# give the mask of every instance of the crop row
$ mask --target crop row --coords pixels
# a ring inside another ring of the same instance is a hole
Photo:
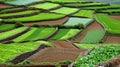
[[[7,65],[7,61],[14,58],[15,57],[23,53],[31,51],[37,49],[41,44],[45,44],[49,46],[54,47],[52,45],[46,42],[42,41],[37,41],[39,42],[32,42],[22,43],[18,43],[4,44],[0,44],[0,64],[5,64],[6,63]]]
[[[76,61],[76,67],[95,67],[95,65],[97,65],[102,62],[112,58],[120,54],[120,46],[112,46],[108,45],[110,46],[97,47],[90,52],[90,53],[85,56],[81,57],[81,56],[78,57]]]
[[[102,38],[104,37],[105,33],[105,31],[103,30],[91,30],[89,31],[88,31],[86,35],[80,42],[81,43],[99,43]]]
[[[103,14],[96,14],[96,20],[105,27],[108,32],[114,34],[120,34],[120,21],[112,18],[107,15]]]

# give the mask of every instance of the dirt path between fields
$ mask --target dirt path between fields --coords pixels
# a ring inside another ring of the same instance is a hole
[[[120,36],[114,35],[109,35],[106,40],[105,43],[120,43]]]
[[[112,18],[120,20],[120,15],[116,16],[109,16]]]
[[[77,47],[72,43],[68,41],[64,40],[57,40],[53,41],[49,41],[57,48],[71,48],[78,49],[78,47]]]
[[[92,30],[103,29],[103,28],[99,23],[95,21],[96,22],[94,22],[89,25],[88,26],[80,35],[79,37],[74,40],[74,42],[80,42],[85,36],[89,30]]]
[[[70,17],[63,17],[65,18],[55,20],[49,21],[36,22],[24,23],[24,24],[28,26],[32,26],[33,24],[44,25],[61,25],[65,23],[68,19]]]
[[[76,49],[62,48],[46,48],[42,50],[33,55],[27,59],[26,60],[33,62],[60,62],[66,60],[73,60],[74,61],[79,55],[83,55],[87,50],[83,49]]]
[[[0,4],[0,9],[3,8],[12,7],[10,5],[2,4]]]

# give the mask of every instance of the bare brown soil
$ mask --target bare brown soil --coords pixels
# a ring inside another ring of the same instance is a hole
[[[57,48],[71,48],[78,49],[74,44],[69,42],[65,40],[58,40],[54,41],[49,41]]]
[[[114,35],[109,35],[106,40],[105,43],[120,43],[120,36]]]
[[[120,20],[120,15],[116,16],[109,16],[112,18]]]
[[[73,60],[74,61],[79,55],[83,55],[87,50],[83,49],[76,49],[62,48],[46,48],[42,50],[33,55],[27,59],[26,60],[33,62],[60,62],[66,60]]]
[[[92,30],[103,29],[103,28],[99,23],[95,21],[96,22],[94,22],[89,25],[88,26],[85,31],[82,32],[79,37],[74,40],[74,42],[80,42],[85,36],[89,30]]]
[[[10,5],[2,4],[0,4],[0,9],[3,8],[12,7]]]
[[[24,23],[24,24],[28,26],[32,26],[33,24],[44,25],[61,25],[65,23],[68,19],[70,17],[63,17],[65,18],[54,20],[50,21],[46,21],[36,22]]]

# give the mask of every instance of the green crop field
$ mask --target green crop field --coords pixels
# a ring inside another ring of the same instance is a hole
[[[63,25],[68,26],[74,26],[80,24],[81,24],[85,27],[83,28],[86,28],[88,24],[92,23],[94,20],[93,19],[85,18],[80,18],[73,17],[69,18],[69,20]]]
[[[13,13],[6,13],[0,14],[0,17],[6,17],[11,16],[22,15],[29,14],[37,12],[39,12],[39,10],[26,10],[28,11],[24,11]]]
[[[41,44],[45,44],[49,46],[54,47],[52,45],[48,43],[43,41],[38,41],[40,42],[32,42],[22,43],[18,43],[4,44],[0,44],[0,63],[4,63],[3,64],[7,61],[11,59],[20,54],[31,51],[37,49],[37,47],[41,45]]]
[[[8,19],[4,19],[4,22],[25,22],[32,21],[30,22],[34,21],[37,21],[50,20],[56,19],[64,17],[64,15],[51,13],[39,13],[39,14],[32,16],[25,17],[17,18]]]
[[[8,38],[21,32],[25,30],[26,30],[27,27],[22,27],[18,28],[8,31],[0,33],[0,35],[3,35],[1,36],[0,36],[0,40],[7,38]]]
[[[99,42],[103,37],[105,35],[105,31],[103,30],[91,30],[89,31],[88,31],[86,35],[80,42],[81,43],[99,43]]]
[[[106,10],[100,10],[100,12],[107,12],[105,13],[109,12],[108,13],[116,12],[120,12],[120,9],[110,9]]]
[[[14,42],[18,42],[22,41],[31,40],[43,39],[47,37],[52,34],[55,30],[55,28],[48,28],[44,27],[38,28],[32,27],[31,30],[24,34],[13,40]]]
[[[72,67],[119,67],[120,65],[120,33],[120,0],[67,0],[0,0],[0,67],[37,67],[35,66],[42,67],[61,67],[65,65],[67,67],[71,66]]]
[[[74,13],[78,11],[80,9],[74,8],[63,7],[55,10],[50,11],[53,12],[63,14],[68,15],[72,13]]]
[[[43,4],[39,4],[31,5],[30,7],[42,9],[48,10],[61,6],[59,4],[49,3],[41,3]]]
[[[11,8],[9,8],[0,10],[0,13],[4,13],[11,12],[17,10],[21,10],[25,8],[19,7],[16,8],[14,7]]]
[[[96,14],[96,17],[97,21],[103,25],[109,33],[116,34],[120,34],[120,20],[114,19],[104,14]]]
[[[64,40],[74,36],[75,35],[79,32],[81,31],[77,29],[59,29],[59,31],[50,39],[53,40]]]
[[[104,46],[101,48],[97,47],[93,50],[87,55],[83,57],[78,57],[76,61],[76,67],[93,67],[101,62],[105,61],[114,57],[120,54],[120,46]]]
[[[3,31],[5,31],[15,28],[15,25],[13,24],[4,24],[0,25],[0,32]]]
[[[93,6],[97,6],[101,5],[99,6],[103,5],[107,5],[109,4],[98,2],[94,2],[92,3],[88,3],[84,4],[83,2],[83,4],[79,3],[75,3],[67,4],[63,4],[63,6],[72,7],[86,7]]]
[[[93,18],[93,12],[95,11],[91,10],[80,10],[80,11],[72,15],[73,16],[80,17],[84,17]]]

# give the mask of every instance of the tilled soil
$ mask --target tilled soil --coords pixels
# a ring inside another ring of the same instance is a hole
[[[12,7],[10,5],[2,4],[0,4],[0,9],[3,8]]]
[[[55,20],[49,21],[36,22],[23,23],[28,26],[32,26],[33,24],[44,25],[61,25],[65,23],[68,19],[70,17],[63,17],[65,18]]]
[[[109,16],[112,18],[120,20],[120,15],[116,16]]]
[[[78,49],[74,44],[65,40],[57,40],[55,41],[49,41],[57,48],[71,48]]]
[[[103,29],[103,28],[99,23],[95,21],[96,22],[94,22],[87,26],[89,27],[85,28],[87,29],[83,31],[78,38],[75,39],[74,42],[80,42],[85,36],[89,30],[92,30]]]
[[[106,40],[105,43],[118,43],[119,42],[120,44],[120,36],[114,35],[109,35]]]
[[[70,48],[72,49],[68,48],[46,48],[42,50],[33,55],[27,59],[26,60],[33,62],[60,62],[66,60],[73,60],[74,61],[79,55],[83,55],[87,50],[83,49],[74,49]]]

